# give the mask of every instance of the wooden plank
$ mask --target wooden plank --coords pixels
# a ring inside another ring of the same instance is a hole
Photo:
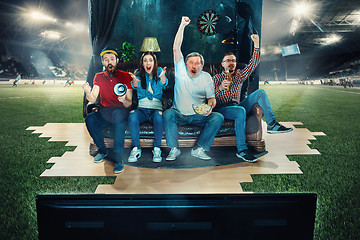
[[[309,147],[311,143],[309,139],[316,140],[315,136],[326,135],[318,131],[313,133],[304,128],[295,128],[292,132],[280,134],[271,134],[263,133],[268,153],[260,158],[258,162],[254,163],[248,163],[244,162],[230,165],[191,169],[150,169],[138,167],[133,167],[126,165],[123,173],[117,175],[113,173],[113,163],[107,161],[97,164],[93,163],[93,158],[89,154],[89,145],[91,140],[83,123],[49,123],[41,127],[30,127],[27,129],[43,136],[49,137],[53,140],[66,142],[72,146],[76,146],[75,150],[66,152],[61,156],[55,156],[49,159],[48,163],[53,163],[50,169],[45,170],[41,176],[53,177],[54,176],[117,176],[114,184],[110,185],[99,185],[95,193],[131,193],[148,194],[159,193],[163,194],[176,193],[194,193],[198,194],[211,193],[234,193],[243,192],[240,183],[252,181],[251,175],[256,174],[301,174],[302,172],[298,163],[287,158],[287,155],[298,155],[321,154],[316,150]],[[214,143],[218,146],[227,146],[231,143],[235,145],[236,143],[235,137],[222,137],[219,141]],[[188,146],[196,141],[180,140],[179,143]],[[294,124],[301,125],[299,122],[285,122],[284,125],[292,128]],[[152,147],[152,139],[145,143]],[[263,129],[266,129],[266,125],[263,121]],[[227,155],[235,156],[235,152]]]

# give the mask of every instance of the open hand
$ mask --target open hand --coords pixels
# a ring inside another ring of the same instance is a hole
[[[132,83],[134,87],[137,87],[139,82],[141,81],[132,73],[130,72],[128,73],[131,75],[132,79]]]
[[[163,70],[159,76],[160,78],[164,76],[165,76],[166,71],[167,67],[166,66],[161,70]]]

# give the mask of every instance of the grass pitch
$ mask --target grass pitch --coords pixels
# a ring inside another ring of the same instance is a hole
[[[289,158],[299,163],[304,174],[298,175],[253,175],[254,183],[242,183],[243,191],[264,192],[314,192],[318,194],[318,203],[314,239],[360,239],[359,221],[360,217],[360,152],[360,89],[346,89],[337,87],[300,85],[267,85],[262,87],[267,93],[278,121],[299,121],[312,132],[323,132],[328,136],[318,136],[316,141],[312,142],[311,147],[318,149],[321,155],[291,156]],[[49,122],[83,122],[82,111],[83,92],[80,86],[63,87],[62,85],[20,85],[14,89],[9,85],[0,85],[0,181],[0,239],[38,239],[37,228],[35,198],[36,194],[55,193],[93,193],[99,184],[113,184],[115,177],[39,177],[44,170],[50,167],[46,160],[54,156],[60,156],[73,148],[65,146],[65,142],[50,142],[24,129],[30,126],[42,126]]]

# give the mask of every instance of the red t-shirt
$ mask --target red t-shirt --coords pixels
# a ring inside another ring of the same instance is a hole
[[[101,104],[105,107],[114,107],[123,106],[123,102],[122,104],[118,99],[118,96],[114,93],[113,88],[116,83],[122,83],[126,85],[128,89],[132,89],[131,83],[132,79],[130,74],[126,72],[117,69],[113,77],[110,77],[106,71],[102,72],[96,74],[94,78],[94,85],[95,85],[99,86],[100,90],[100,98]]]

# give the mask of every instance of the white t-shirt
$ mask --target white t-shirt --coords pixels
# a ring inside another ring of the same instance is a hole
[[[188,75],[184,59],[183,57],[177,64],[175,61],[175,75],[174,98],[174,103],[173,107],[180,111],[184,115],[191,115],[195,114],[192,105],[197,104],[206,103],[206,99],[213,98],[215,97],[214,90],[214,86],[212,78],[210,74],[206,72],[201,71],[198,76],[194,78]]]

